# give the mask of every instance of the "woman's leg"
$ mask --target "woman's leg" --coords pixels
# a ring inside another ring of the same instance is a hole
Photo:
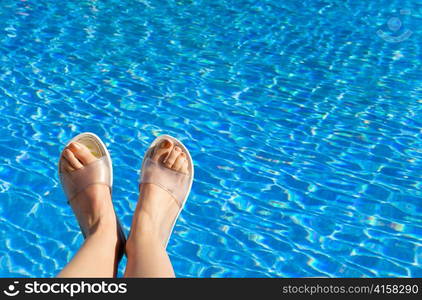
[[[125,273],[125,277],[175,277],[174,271],[167,253],[165,249],[165,244],[173,223],[174,218],[177,216],[179,209],[175,199],[165,190],[153,184],[141,184],[140,189],[140,194],[132,223],[131,232],[126,245],[126,250],[128,259]],[[170,141],[165,140],[154,149],[152,159],[163,164],[168,168],[174,170],[184,173],[188,173],[188,163],[185,155],[179,147],[174,147]]]
[[[118,236],[117,223],[111,198],[110,190],[106,185],[100,184],[95,184],[88,187],[70,201],[71,206],[86,237],[82,246],[73,258],[68,264],[58,275],[58,277],[112,277],[116,275],[117,270],[119,249],[123,246]],[[97,159],[91,153],[85,146],[79,143],[71,143],[63,153],[62,160],[62,172],[71,172],[82,168]]]

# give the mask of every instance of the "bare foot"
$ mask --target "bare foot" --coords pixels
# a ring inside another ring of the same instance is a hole
[[[117,232],[117,223],[112,201],[109,187],[103,184],[94,184],[89,186],[70,200],[70,204],[74,212],[85,237],[87,238],[94,234],[104,234],[117,243],[119,239]],[[61,169],[62,172],[72,172],[80,169],[98,159],[90,151],[84,144],[73,142],[66,147],[62,154]]]
[[[169,192],[156,185],[147,183],[140,184],[140,193],[137,206],[134,215],[131,233],[129,237],[127,245],[131,246],[131,237],[146,232],[155,236],[162,242],[163,246],[165,246],[174,221],[180,209],[176,201]],[[179,146],[174,146],[170,140],[164,139],[160,144],[155,146],[152,151],[152,160],[157,162],[172,170],[187,174],[189,165],[186,155]]]

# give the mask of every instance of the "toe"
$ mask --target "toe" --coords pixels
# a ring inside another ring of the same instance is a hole
[[[86,165],[96,160],[97,159],[90,151],[86,146],[80,143],[74,142],[72,142],[68,147],[68,148],[80,162],[84,165]]]
[[[172,168],[177,159],[182,152],[180,148],[181,147],[175,146],[164,162],[164,163],[168,168]]]
[[[155,147],[153,151],[152,160],[157,162],[158,161],[163,162],[168,155],[171,151],[173,147],[173,145],[169,140],[165,139],[164,139],[156,146]]]
[[[63,162],[67,163],[72,169],[72,170],[76,170],[82,168],[83,166],[80,161],[76,158],[72,151],[68,150],[70,149],[65,149],[63,152],[63,158],[64,156]]]
[[[185,159],[180,169],[179,168],[179,172],[186,174],[189,174],[189,163],[187,159]]]
[[[68,159],[63,158],[61,162],[61,172],[69,172],[67,173],[75,171],[75,167],[74,169],[67,160]]]
[[[180,171],[182,168],[184,164],[186,159],[185,157],[186,157],[185,153],[182,152],[177,158],[172,167],[175,171]]]

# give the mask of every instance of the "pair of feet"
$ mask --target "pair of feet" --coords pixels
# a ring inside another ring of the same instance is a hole
[[[127,245],[123,245],[123,241],[118,232],[118,226],[115,213],[112,202],[110,188],[104,184],[94,184],[89,186],[75,196],[70,202],[70,204],[76,216],[86,238],[88,238],[93,235],[107,235],[110,240],[118,245],[118,248],[125,246],[128,251],[134,251],[127,248],[132,246],[133,233],[137,233],[147,231],[155,235],[162,243],[165,247],[169,235],[180,208],[171,194],[157,185],[148,183],[140,183],[140,193],[132,224],[131,233],[126,244]],[[151,160],[171,170],[179,172],[183,174],[188,174],[188,169],[189,165],[186,155],[181,148],[175,145],[169,140],[163,139],[160,143],[152,148]],[[85,145],[75,142],[71,142],[63,151],[60,164],[62,173],[69,173],[82,169],[86,166],[98,160]]]

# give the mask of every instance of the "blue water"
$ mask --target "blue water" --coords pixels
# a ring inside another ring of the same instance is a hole
[[[416,0],[375,1],[329,0],[319,1],[223,0],[105,0],[99,1],[1,0],[0,16],[0,276],[54,276],[67,263],[83,241],[74,217],[65,200],[56,171],[60,150],[71,137],[83,131],[91,131],[99,135],[110,149],[115,169],[114,204],[127,233],[137,198],[137,175],[144,152],[154,137],[166,133],[180,138],[190,149],[196,166],[196,176],[192,192],[169,244],[169,252],[177,275],[183,277],[275,277],[332,276],[343,277],[422,276],[422,108],[421,37],[422,3]]]

